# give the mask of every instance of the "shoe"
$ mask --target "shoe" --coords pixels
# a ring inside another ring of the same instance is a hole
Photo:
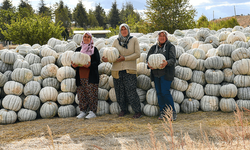
[[[121,111],[118,116],[118,117],[122,117],[126,115],[128,113],[125,111]]]
[[[76,118],[80,119],[85,117],[86,115],[86,113],[82,111],[80,111],[80,113]]]
[[[177,117],[177,113],[175,112],[173,112],[172,120],[175,121],[176,121]]]
[[[133,118],[137,119],[142,117],[143,116],[140,111],[139,113],[135,113],[133,116]]]
[[[84,118],[90,119],[91,118],[95,118],[96,116],[94,112],[93,111],[89,111],[88,115]]]
[[[163,120],[164,114],[164,112],[160,112],[160,114],[158,118],[159,120]]]

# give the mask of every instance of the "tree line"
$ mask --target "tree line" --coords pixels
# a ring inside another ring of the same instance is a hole
[[[90,9],[87,11],[82,1],[80,0],[72,10],[61,0],[49,7],[45,4],[44,0],[40,0],[38,8],[35,12],[28,0],[20,0],[20,4],[16,7],[13,6],[11,0],[4,0],[0,6],[0,41],[9,40],[18,44],[27,43],[32,44],[34,43],[45,44],[49,38],[68,39],[72,34],[74,29],[75,30],[109,29],[112,33],[107,36],[117,35],[119,31],[119,25],[122,23],[126,23],[130,26],[131,32],[136,32],[145,34],[164,29],[165,30],[172,34],[177,29],[181,30],[197,28],[208,28],[216,30],[225,27],[233,27],[238,24],[237,20],[235,19],[227,23],[215,22],[208,21],[206,17],[202,15],[196,22],[194,18],[197,13],[195,8],[190,5],[189,0],[146,0],[146,8],[143,18],[136,10],[131,2],[127,2],[122,5],[121,9],[118,9],[116,0],[112,4],[111,8],[107,14],[106,13],[100,3],[96,5],[94,10]]]

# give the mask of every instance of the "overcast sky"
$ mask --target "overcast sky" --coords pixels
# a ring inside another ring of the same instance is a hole
[[[250,14],[250,1],[242,0],[230,0],[190,0],[190,4],[197,10],[197,14],[195,18],[197,20],[203,13],[210,20],[214,19],[213,18],[213,14],[214,14],[214,18],[222,18],[235,15],[234,14],[234,5],[236,10],[236,15],[242,15],[240,14],[246,15]],[[112,5],[113,0],[82,0],[83,3],[86,9],[94,9],[96,4],[100,3],[103,8],[104,8],[106,12],[108,12]],[[143,12],[146,8],[146,0],[127,0],[127,2],[131,2],[133,4],[134,8],[140,12]],[[63,0],[64,4],[65,4],[73,10],[78,2],[80,0]],[[34,9],[37,9],[39,4],[40,0],[29,0],[30,4],[32,5]],[[58,0],[44,0],[45,4],[48,6],[52,5],[60,1]],[[121,9],[123,3],[127,3],[126,2],[125,0],[116,0],[118,5],[118,8]],[[17,6],[20,2],[20,0],[12,0],[12,5]],[[1,4],[3,0],[0,0]]]

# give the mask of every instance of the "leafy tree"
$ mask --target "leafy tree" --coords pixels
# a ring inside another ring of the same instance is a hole
[[[114,1],[116,2],[112,3],[112,7],[109,13],[109,22],[111,26],[111,27],[115,28],[118,24],[119,25],[120,22],[119,11],[117,7],[117,3],[116,0]]]
[[[58,38],[59,39],[61,38],[61,34],[64,29],[61,25],[63,24],[59,22],[60,23],[55,24],[49,17],[43,17],[35,15],[33,17],[19,18],[15,20],[12,20],[11,25],[7,24],[5,24],[7,28],[7,30],[1,30],[1,33],[5,36],[7,40],[13,41],[15,43],[24,44],[22,43],[27,43],[31,45],[38,43],[42,45],[47,43],[48,40],[52,37]]]
[[[73,16],[71,12],[71,9],[66,5],[65,7],[68,12],[68,16],[71,21],[73,21]]]
[[[54,13],[55,13],[55,22],[56,24],[60,22],[64,23],[63,24],[63,27],[68,28],[69,28],[71,24],[70,19],[68,16],[68,10],[66,9],[62,0],[60,0],[59,4],[57,3],[56,2],[57,7]]]
[[[87,13],[83,5],[81,0],[77,3],[77,5],[74,10],[73,13],[73,19],[75,22],[75,26],[86,27],[88,23],[88,18]]]
[[[95,16],[93,11],[90,9],[89,8],[88,19],[88,23],[89,27],[97,27],[99,24]]]
[[[8,10],[9,9],[13,10],[14,9],[11,1],[9,0],[4,0],[1,7],[0,8],[1,9]]]
[[[62,22],[62,26],[65,28],[63,32],[62,33],[62,37],[63,35],[64,39],[68,39],[69,35],[68,29],[69,31],[71,26],[71,21],[69,17],[69,11],[67,7],[63,5],[65,4],[62,2],[64,1],[60,0],[59,4],[57,3],[56,2],[56,7],[57,7],[55,11],[54,10],[55,16],[55,23],[57,24],[61,22]]]
[[[189,4],[189,0],[147,0],[146,3],[147,3],[146,7],[147,9],[145,13],[147,17],[147,21],[151,24],[150,27],[151,32],[158,30],[162,30],[162,29],[166,30],[170,33],[172,33],[177,29],[181,29],[179,30],[194,28],[195,24],[194,17],[196,13],[196,10]]]
[[[106,15],[104,10],[101,6],[100,3],[97,5],[96,5],[94,13],[100,27],[101,26],[105,28],[106,26],[105,27],[106,23]]]
[[[196,27],[199,28],[203,27],[204,28],[208,28],[209,24],[209,22],[206,16],[202,15],[197,21],[197,23]]]
[[[38,14],[43,16],[47,16],[51,18],[52,18],[52,11],[49,7],[48,8],[44,2],[44,0],[40,0],[38,11]]]
[[[120,17],[121,23],[124,23],[128,21],[130,15],[131,16],[135,16],[135,21],[137,21],[135,22],[140,21],[140,14],[134,10],[133,4],[130,2],[126,2],[125,6],[124,4],[122,5],[122,9],[120,13]]]
[[[232,17],[232,18],[228,20],[227,19],[225,23],[226,27],[224,28],[232,28],[238,25],[239,25],[239,24],[236,18]]]
[[[30,16],[34,15],[34,11],[32,7],[29,3],[28,0],[22,1],[24,0],[21,0],[20,4],[18,6],[18,13],[21,18],[28,17],[32,17]]]
[[[10,9],[6,10],[4,9],[0,9],[0,28],[1,30],[5,30],[7,29],[5,25],[6,24],[11,24],[11,20],[15,20],[17,18],[17,14],[12,11],[14,10]],[[2,41],[6,40],[5,36],[0,32],[0,40]]]

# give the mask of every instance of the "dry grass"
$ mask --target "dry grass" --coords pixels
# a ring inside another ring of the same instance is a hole
[[[217,149],[224,150],[229,150],[227,149],[235,150],[239,149],[242,150],[246,150],[250,149],[250,129],[249,124],[246,117],[244,117],[243,112],[238,109],[234,112],[235,120],[231,123],[227,124],[227,123],[220,124],[223,125],[217,129],[211,129],[211,134],[209,134],[203,130],[200,124],[200,138],[197,140],[192,139],[187,132],[182,136],[176,137],[174,133],[172,121],[167,117],[163,124],[165,131],[163,138],[166,141],[160,141],[162,140],[157,141],[153,131],[149,124],[149,128],[151,139],[151,143],[146,143],[140,144],[137,142],[129,143],[126,148],[132,150],[134,149],[139,150],[156,150],[169,149],[173,150],[178,149],[186,149],[199,150],[208,149],[213,150]],[[244,110],[248,113],[250,113],[250,110]],[[210,140],[215,139],[217,140]]]
[[[158,120],[157,117],[147,117],[145,116],[139,119],[132,119],[132,115],[129,115],[123,118],[119,118],[115,115],[107,115],[88,120],[76,119],[75,117],[69,118],[40,119],[29,122],[19,122],[15,124],[4,125],[0,125],[0,148],[9,149],[50,149],[55,150],[64,148],[69,149],[148,149],[146,150],[155,149],[217,149],[227,149],[229,144],[233,148],[239,148],[236,146],[244,145],[243,149],[248,149],[250,134],[248,119],[250,115],[247,111],[244,115],[240,110],[235,113],[211,112],[198,112],[190,114],[178,114],[177,121],[172,122],[169,118],[163,121]]]

